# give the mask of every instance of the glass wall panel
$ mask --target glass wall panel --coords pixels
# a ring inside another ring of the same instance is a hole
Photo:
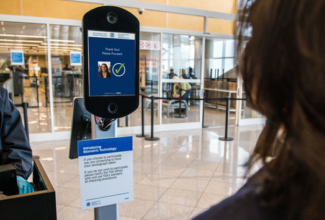
[[[160,55],[161,51],[160,38],[161,35],[158,33],[140,32],[140,63],[139,67],[140,79],[140,104],[137,110],[128,116],[124,118],[119,119],[119,127],[130,126],[141,126],[141,107],[142,106],[141,99],[141,94],[148,96],[153,96],[158,97],[159,87],[160,65]],[[145,99],[144,105],[145,111],[145,124],[148,125],[151,123],[151,99]],[[159,101],[155,99],[154,104],[154,124],[159,124],[158,109],[158,105]]]
[[[73,101],[74,97],[83,97],[83,67],[79,65],[71,65],[70,60],[70,52],[82,52],[82,32],[80,31],[80,27],[76,26],[58,25],[50,25],[51,44],[52,84],[50,87],[53,92],[54,114],[54,131],[70,131],[72,119]]]
[[[205,58],[205,74],[204,72],[205,83],[204,81],[206,98],[225,98],[229,96],[233,98],[237,97],[236,96],[237,84],[237,77],[236,70],[234,67],[234,40],[218,39],[206,39]],[[206,101],[204,109],[205,111],[205,119],[204,124],[208,126],[225,126],[225,118],[226,102],[224,101],[212,100],[214,101]],[[229,124],[234,126],[235,122],[236,101],[231,101],[230,106],[230,113]]]
[[[201,68],[202,46],[202,38],[198,37],[183,35],[167,34],[163,34],[162,57],[162,66],[163,72],[162,79],[170,79],[173,74],[177,75],[178,77],[182,77],[182,71],[185,70],[188,76],[184,76],[184,79],[200,79],[201,75]]]
[[[202,59],[202,38],[193,36],[170,34],[163,34],[162,59],[162,97],[171,98],[169,97],[200,98],[200,90]],[[166,100],[162,100],[162,124],[193,122],[200,122],[200,101],[181,101],[181,106],[179,106],[179,102],[175,100]]]
[[[22,102],[27,102],[29,107],[28,111],[29,133],[42,133],[51,132],[51,127],[50,106],[48,92],[46,86],[48,75],[47,38],[47,29],[46,24],[38,24],[18,22],[14,22],[0,21],[0,57],[1,85],[8,90],[10,97],[15,105],[18,106],[22,104]],[[23,61],[22,65],[16,65],[11,62],[10,53],[13,50],[18,50],[18,52],[23,52]],[[18,108],[23,118],[23,109],[19,106]]]

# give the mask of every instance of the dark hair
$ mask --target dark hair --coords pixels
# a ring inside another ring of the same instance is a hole
[[[325,219],[325,98],[325,0],[264,0],[242,1],[245,5],[239,12],[239,25],[236,31],[237,35],[237,62],[244,81],[246,96],[252,107],[266,116],[267,121],[254,150],[247,164],[248,170],[258,161],[262,161],[267,175],[263,178],[260,196],[262,205],[283,210],[287,219]],[[273,154],[274,158],[271,162],[267,162],[267,158]],[[246,49],[242,49],[247,41]]]
[[[106,66],[107,74],[108,74],[107,77],[110,77],[110,71],[107,65],[108,64],[102,63],[100,66],[101,72],[100,70],[99,77],[99,78],[103,78],[103,72],[102,74],[103,71],[101,66],[104,65]]]

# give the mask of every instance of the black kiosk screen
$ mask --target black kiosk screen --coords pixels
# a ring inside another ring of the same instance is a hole
[[[135,34],[131,33],[108,32],[88,30],[88,42],[89,82],[89,96],[135,96]]]

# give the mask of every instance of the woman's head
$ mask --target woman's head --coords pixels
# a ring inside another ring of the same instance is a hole
[[[237,30],[238,35],[237,56],[240,71],[243,77],[246,95],[253,108],[261,112],[267,118],[267,122],[262,132],[252,157],[249,163],[250,167],[258,159],[265,161],[270,152],[275,152],[276,159],[270,164],[266,166],[269,172],[269,182],[277,183],[278,189],[270,187],[269,194],[276,201],[281,201],[280,196],[289,198],[304,198],[310,204],[303,206],[301,199],[294,200],[289,206],[296,205],[296,209],[300,210],[306,220],[306,212],[314,211],[318,217],[325,217],[325,212],[320,212],[317,201],[325,202],[325,198],[320,200],[319,195],[325,196],[324,190],[325,176],[321,173],[325,172],[325,148],[323,144],[325,140],[325,43],[325,0],[256,0],[247,2],[239,17],[240,24]],[[281,187],[287,191],[275,198]],[[280,128],[283,128],[282,139],[278,140]],[[320,192],[306,189],[311,186],[316,190],[320,189]],[[248,41],[245,50],[241,50]],[[298,209],[299,205],[305,208]],[[246,35],[251,32],[251,36]]]
[[[101,66],[102,72],[107,73],[108,73],[108,68],[107,64],[103,63]]]

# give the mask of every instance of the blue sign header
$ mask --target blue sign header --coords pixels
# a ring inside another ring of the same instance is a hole
[[[132,151],[133,149],[133,143],[132,136],[128,137],[110,138],[105,139],[87,140],[82,141],[78,141],[78,153],[79,157],[84,156],[96,155],[100,154],[113,153],[128,151]]]

